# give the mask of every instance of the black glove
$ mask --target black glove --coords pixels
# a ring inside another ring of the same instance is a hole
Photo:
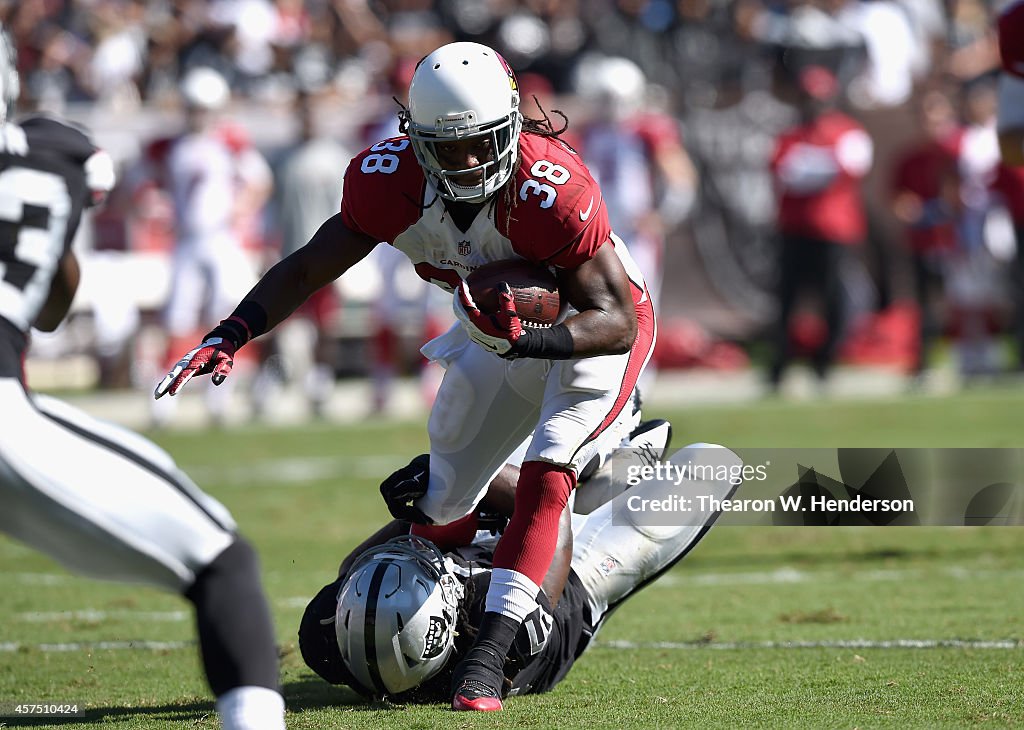
[[[432,520],[413,504],[426,493],[429,481],[429,454],[421,454],[413,459],[409,464],[399,469],[383,481],[380,487],[380,492],[393,518],[420,524],[433,524]]]

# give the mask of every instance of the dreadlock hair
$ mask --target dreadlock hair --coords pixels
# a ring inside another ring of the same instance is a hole
[[[533,96],[534,101],[543,116],[539,119],[523,116],[522,132],[550,138],[556,138],[571,149],[573,148],[559,137],[570,127],[568,117],[560,110],[554,109],[550,111],[562,118],[562,126],[556,130],[548,113],[544,108],[537,97]],[[523,160],[520,154],[517,160],[516,167],[501,193],[504,199],[506,210],[506,228],[510,226],[513,219],[512,210],[518,202],[518,197],[515,192],[513,183],[516,178]],[[495,196],[492,205],[496,203],[498,196]]]

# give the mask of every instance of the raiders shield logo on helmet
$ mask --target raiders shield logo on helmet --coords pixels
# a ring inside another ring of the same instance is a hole
[[[424,640],[424,649],[422,659],[430,659],[439,656],[446,646],[446,623],[442,617],[435,616],[431,616],[426,634]]]

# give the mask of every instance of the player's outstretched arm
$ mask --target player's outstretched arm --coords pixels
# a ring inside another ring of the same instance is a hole
[[[342,220],[342,214],[338,213],[325,221],[307,244],[273,266],[246,296],[242,303],[251,302],[262,309],[266,316],[263,331],[268,331],[284,320],[315,292],[338,278],[369,254],[378,242],[363,234],[347,227]]]
[[[369,254],[378,242],[345,226],[340,213],[325,221],[307,244],[272,267],[246,296],[231,315],[210,332],[198,346],[184,355],[157,386],[154,395],[159,398],[166,394],[175,395],[193,376],[212,373],[214,385],[220,385],[232,369],[234,352],[248,341],[271,329],[289,316],[314,292],[332,282]]]

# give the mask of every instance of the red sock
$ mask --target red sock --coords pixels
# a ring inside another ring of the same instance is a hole
[[[475,511],[466,516],[446,525],[433,525],[413,524],[409,534],[427,539],[434,543],[442,552],[469,545],[476,533],[478,523],[477,514]]]
[[[576,477],[571,471],[545,462],[531,461],[522,465],[516,490],[514,514],[495,551],[493,567],[512,569],[525,575],[537,585],[541,584],[550,566],[557,543],[560,517],[572,489],[576,483]]]

